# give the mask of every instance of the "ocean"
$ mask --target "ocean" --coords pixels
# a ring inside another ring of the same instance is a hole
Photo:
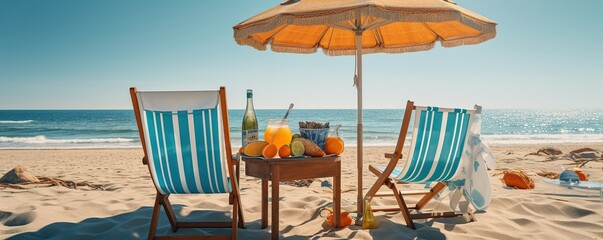
[[[129,110],[0,110],[0,149],[55,149],[122,148],[141,147],[133,111]],[[484,109],[482,116],[482,135],[485,142],[492,145],[537,144],[553,145],[561,143],[603,143],[603,109],[561,110],[520,110]],[[364,113],[364,146],[391,146],[395,145],[403,113],[401,109],[366,109]],[[289,125],[294,133],[298,132],[298,121],[330,122],[331,126],[341,124],[340,134],[347,146],[354,146],[356,142],[356,109],[313,110],[301,109],[294,109],[289,117],[290,121]],[[244,110],[229,110],[231,141],[234,147],[241,147],[241,123]],[[286,110],[265,110],[257,109],[256,113],[259,122],[260,138],[262,140],[267,118],[282,118]]]

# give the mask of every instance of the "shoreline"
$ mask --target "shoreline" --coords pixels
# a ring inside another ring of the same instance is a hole
[[[603,142],[586,143],[580,142],[566,142],[562,143],[552,143],[548,144],[532,143],[519,143],[497,144],[488,144],[489,148],[498,147],[555,147],[555,145],[564,146],[603,146]],[[69,151],[67,150],[129,150],[142,149],[142,147],[98,147],[88,148],[84,147],[80,148],[75,147],[73,148],[0,148],[0,151],[16,151],[47,150],[54,150],[58,151],[63,150]],[[395,147],[395,144],[389,145],[370,145],[364,144],[364,148],[380,148]],[[345,145],[346,148],[356,148],[356,144],[353,145]],[[235,148],[240,148],[240,145],[232,145],[233,151],[234,153]],[[410,143],[405,143],[404,148],[410,147]]]

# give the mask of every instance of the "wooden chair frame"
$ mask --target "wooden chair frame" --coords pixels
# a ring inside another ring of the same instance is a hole
[[[239,163],[238,159],[234,159],[230,153],[232,153],[230,141],[229,122],[227,109],[225,87],[221,86],[219,90],[223,129],[228,170],[232,191],[229,195],[229,204],[233,205],[232,218],[232,222],[178,222],[175,215],[169,199],[169,194],[161,194],[153,180],[153,183],[157,191],[152,216],[148,239],[198,239],[201,237],[207,239],[237,239],[237,231],[238,227],[245,228],[240,194],[238,185],[239,173]],[[232,228],[232,235],[212,236],[155,236],[158,223],[159,214],[161,205],[163,206],[171,226],[173,232],[175,232],[180,228]],[[132,102],[144,154],[142,161],[149,169],[149,173],[152,174],[147,158],[147,152],[141,116],[138,100],[136,87],[130,87],[130,93]]]
[[[369,170],[378,177],[375,182],[364,197],[370,201],[373,197],[394,197],[397,201],[397,206],[379,206],[371,208],[374,211],[400,211],[405,219],[406,224],[409,228],[416,229],[412,219],[418,219],[452,217],[456,217],[464,215],[453,211],[441,212],[417,213],[410,214],[410,210],[421,211],[431,199],[447,186],[445,182],[439,182],[429,190],[421,191],[401,191],[397,189],[395,179],[390,178],[390,175],[396,167],[399,161],[403,156],[401,152],[407,135],[412,113],[416,108],[413,101],[408,100],[406,106],[403,121],[396,146],[392,154],[385,153],[385,157],[390,159],[389,163],[383,171],[380,170],[369,164]],[[414,206],[409,206],[404,199],[404,195],[424,195]],[[378,192],[383,185],[391,190],[391,193],[387,192]],[[468,213],[471,221],[475,220],[472,214]]]

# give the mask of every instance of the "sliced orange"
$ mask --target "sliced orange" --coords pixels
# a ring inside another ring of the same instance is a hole
[[[262,156],[265,158],[273,158],[277,155],[278,149],[276,145],[274,144],[269,144],[269,145],[265,147],[262,151]]]
[[[251,142],[245,147],[244,152],[244,154],[248,156],[257,157],[262,156],[263,149],[270,144],[264,141],[253,141],[255,142]]]

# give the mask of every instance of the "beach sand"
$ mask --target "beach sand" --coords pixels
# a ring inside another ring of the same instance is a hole
[[[546,156],[524,156],[544,146],[537,145],[492,146],[498,169],[521,169],[531,174],[536,183],[536,188],[531,190],[521,190],[504,187],[499,180],[503,175],[492,176],[493,202],[486,211],[476,213],[477,222],[467,222],[461,218],[416,221],[417,230],[406,228],[401,214],[376,212],[377,229],[363,230],[358,225],[335,230],[327,227],[318,210],[332,203],[332,191],[315,181],[308,187],[297,187],[286,185],[280,186],[280,235],[288,239],[519,239],[603,239],[603,202],[599,202],[599,191],[568,189],[544,183],[544,178],[534,174],[540,170],[559,172],[564,168],[572,167],[569,160],[548,161]],[[97,150],[0,150],[0,175],[19,165],[26,167],[35,175],[103,185],[105,190],[73,189],[62,187],[40,187],[24,190],[0,189],[0,239],[147,239],[155,193],[146,165],[141,165],[142,149],[104,149]],[[192,221],[223,219],[229,221],[229,208],[226,195],[173,195],[170,199],[174,205],[176,214],[180,219]],[[260,230],[260,180],[246,176],[242,166],[240,183],[247,228],[239,230],[239,239],[270,239],[269,228]],[[346,149],[342,157],[342,209],[349,211],[356,211],[356,149],[351,147]],[[370,187],[376,178],[368,171],[368,164],[385,165],[387,161],[382,154],[393,151],[393,147],[370,147],[365,150],[364,192]],[[590,176],[590,180],[603,182],[603,163],[591,162],[582,168]],[[219,233],[229,233],[231,229],[180,229],[176,235]],[[158,231],[158,235],[171,234],[171,229],[162,209]],[[583,147],[590,147],[602,151],[603,145],[555,145],[565,153]],[[395,205],[395,199],[374,198],[373,205]],[[446,198],[441,203],[435,202],[427,207],[444,208],[447,204]]]

